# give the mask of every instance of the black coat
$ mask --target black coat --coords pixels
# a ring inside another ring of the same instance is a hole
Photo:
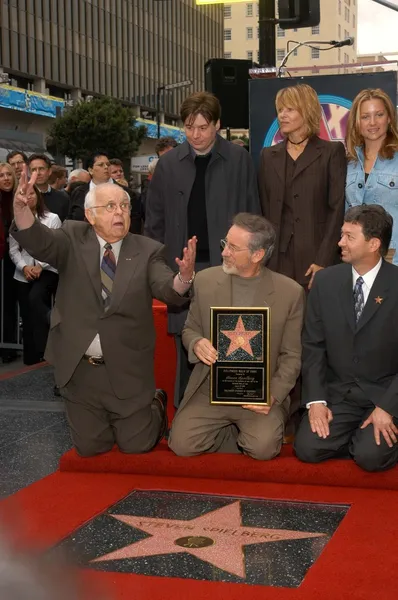
[[[91,184],[87,183],[79,186],[74,189],[71,195],[70,200],[68,219],[70,220],[85,221],[84,205],[85,197],[89,190]],[[116,182],[113,184],[118,185],[124,189],[130,195],[131,209],[131,219],[130,232],[140,234],[142,231],[142,223],[139,196],[129,188],[122,186]]]
[[[209,240],[210,262],[213,267],[221,263],[220,239],[224,238],[231,225],[232,218],[239,212],[249,212],[261,215],[255,171],[250,154],[244,149],[218,136],[206,172],[206,206]],[[187,141],[163,155],[157,165],[147,193],[145,226],[144,231],[145,235],[165,244],[169,266],[175,270],[175,257],[181,258],[183,249],[187,242],[188,230],[187,216],[189,199],[196,174],[194,157]]]
[[[292,183],[294,231],[294,261],[297,280],[300,284],[308,283],[308,279],[303,276],[312,263],[325,267],[330,266],[339,262],[338,242],[343,221],[345,205],[345,185],[347,166],[345,150],[342,143],[326,141],[314,135],[309,141],[295,171]],[[274,224],[277,234],[276,244],[268,266],[273,270],[278,271],[280,237],[284,227],[283,218],[283,209],[285,198],[286,167],[287,151],[285,141],[273,146],[262,149],[259,173],[259,190],[263,215]]]
[[[317,400],[325,400],[331,405],[341,402],[351,388],[358,386],[372,403],[398,418],[398,267],[384,261],[373,285],[359,321],[355,324],[353,292],[353,278],[351,264],[342,264],[331,267],[317,273],[308,300],[303,337],[303,354],[302,371],[303,389],[302,398],[303,404]]]

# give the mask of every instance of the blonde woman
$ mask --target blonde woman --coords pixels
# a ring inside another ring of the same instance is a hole
[[[379,204],[392,215],[394,222],[392,237],[390,248],[394,249],[393,263],[398,265],[398,135],[396,110],[389,96],[382,89],[365,89],[360,92],[354,100],[350,113],[347,130],[346,141],[348,160],[348,165],[346,185],[346,208],[363,204]]]
[[[344,146],[341,142],[324,141],[318,136],[322,114],[322,110],[315,90],[306,84],[299,84],[279,91],[276,97],[276,109],[281,133],[285,138],[283,142],[262,150],[259,172],[259,189],[263,215],[272,222],[278,233],[274,252],[269,263],[270,268],[294,279],[306,288],[311,288],[315,273],[320,269],[339,262],[338,244],[344,213],[344,193],[346,174],[346,158]]]

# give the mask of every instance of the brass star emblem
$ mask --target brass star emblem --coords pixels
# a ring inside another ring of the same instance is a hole
[[[375,298],[375,300],[376,304],[380,304],[381,306],[383,299],[383,298],[379,296]]]

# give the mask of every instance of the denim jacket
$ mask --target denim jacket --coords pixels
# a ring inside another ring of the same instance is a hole
[[[390,213],[394,220],[392,238],[390,248],[395,248],[395,254],[393,258],[393,263],[398,265],[398,152],[395,153],[393,159],[383,159],[378,157],[371,171],[365,185],[364,158],[364,153],[362,147],[356,147],[356,150],[358,158],[357,162],[349,161],[346,182],[346,210],[353,206],[364,204],[380,204],[386,211]]]

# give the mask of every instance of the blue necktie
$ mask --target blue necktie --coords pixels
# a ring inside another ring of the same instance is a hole
[[[114,254],[112,248],[111,244],[107,243],[104,247],[104,251],[103,258],[101,264],[101,273],[102,295],[104,303],[105,309],[109,307],[110,302],[112,293],[113,285],[116,269],[116,262]]]
[[[358,322],[363,310],[365,302],[364,301],[364,296],[362,287],[365,282],[361,276],[357,278],[354,288],[354,309],[356,322]]]

